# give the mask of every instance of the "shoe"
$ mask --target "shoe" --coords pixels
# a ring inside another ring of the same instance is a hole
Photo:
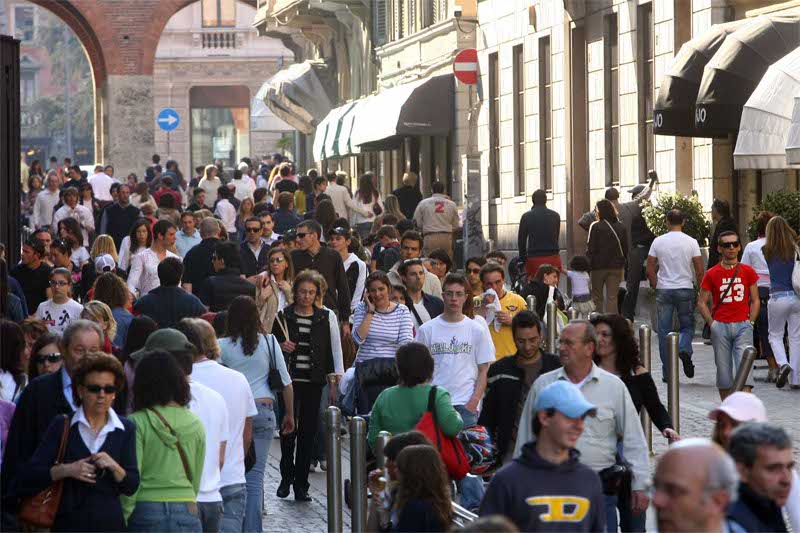
[[[309,467],[309,472],[316,472],[317,461],[312,461]]]
[[[322,471],[327,471],[327,462],[326,460],[323,460],[319,461],[319,466],[321,470]]]
[[[775,383],[777,379],[779,369],[777,368],[769,368],[766,380],[767,383]]]
[[[282,479],[276,492],[276,496],[280,498],[284,498],[288,497],[290,491],[291,483],[287,480]]]
[[[311,502],[312,498],[308,494],[307,490],[295,488],[294,491],[294,497],[295,501],[304,502]]]
[[[682,363],[685,376],[690,379],[694,377],[695,373],[695,368],[691,358],[691,355],[685,352],[680,352],[679,357]]]
[[[782,389],[786,384],[790,375],[792,368],[787,364],[783,364],[778,371],[777,377],[775,383],[777,388]]]
[[[352,484],[350,479],[345,479],[343,486],[343,495],[344,501],[348,509],[352,509]]]

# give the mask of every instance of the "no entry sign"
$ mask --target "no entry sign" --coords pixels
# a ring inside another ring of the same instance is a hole
[[[478,55],[476,49],[466,49],[459,52],[454,59],[453,68],[455,77],[464,84],[473,85],[478,83]]]

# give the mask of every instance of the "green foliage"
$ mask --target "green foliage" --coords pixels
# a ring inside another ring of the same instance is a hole
[[[796,231],[800,231],[800,191],[779,191],[768,194],[762,203],[754,208],[754,215],[748,227],[748,233],[751,241],[757,239],[756,222],[756,217],[763,211],[769,211],[784,218],[791,227]]]
[[[666,233],[667,229],[665,217],[670,210],[677,209],[681,211],[685,217],[684,233],[696,239],[701,247],[707,245],[711,227],[710,221],[706,218],[703,212],[703,207],[697,196],[686,197],[679,193],[664,193],[658,194],[657,198],[643,202],[643,216],[649,228],[657,237]]]

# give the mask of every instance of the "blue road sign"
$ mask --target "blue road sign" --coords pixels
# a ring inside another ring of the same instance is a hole
[[[178,112],[171,108],[163,108],[157,116],[157,125],[163,130],[168,132],[176,129],[180,122],[180,118]]]

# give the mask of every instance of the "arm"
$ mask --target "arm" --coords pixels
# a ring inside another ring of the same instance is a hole
[[[489,434],[496,443],[497,435],[496,433],[497,425],[495,412],[497,408],[495,398],[495,389],[493,388],[494,376],[489,377],[487,372],[487,386],[483,400],[482,407],[478,421],[478,424],[484,426]],[[493,370],[493,367],[489,367],[489,373],[496,374]]]
[[[697,309],[700,313],[704,319],[706,323],[710,326],[713,322],[713,317],[710,310],[708,306],[708,300],[712,293],[706,288],[701,288],[698,295],[697,304]]]
[[[636,492],[645,490],[650,476],[648,450],[640,420],[626,387],[620,383],[619,391],[615,407],[616,417],[617,433],[623,435],[623,455],[631,463],[633,470],[632,490]]]
[[[331,347],[335,373],[340,376],[344,374],[342,345],[338,322],[335,315],[332,311],[329,311],[329,325],[330,343]]]
[[[359,261],[358,265],[359,271],[355,289],[351,297],[351,314],[354,313],[358,305],[362,300],[365,287],[365,282],[367,275],[367,268],[365,263]]]
[[[252,438],[252,415],[246,418],[243,430],[243,445],[245,452],[249,449]]]
[[[648,255],[647,261],[646,272],[646,276],[650,284],[650,288],[656,288],[657,284],[657,273],[658,269],[657,260],[654,256]]]
[[[359,305],[356,311],[353,324],[353,339],[357,344],[362,345],[366,340],[374,314],[374,307],[368,299],[366,301]],[[371,313],[367,311],[373,311]]]
[[[701,285],[702,281],[705,271],[703,265],[701,256],[696,256],[692,258],[692,261],[694,268],[697,285],[698,287]]]
[[[414,321],[410,311],[406,311],[404,316],[399,325],[398,336],[398,345],[406,344],[414,340],[413,330],[414,328]]]
[[[463,429],[463,422],[458,412],[454,409],[450,395],[445,389],[438,387],[435,400],[435,407],[437,414],[437,421],[443,433],[447,436],[454,437]]]
[[[347,322],[350,315],[351,295],[342,259],[337,252],[336,259],[335,276],[337,296],[337,304],[339,312],[339,320],[342,322]]]
[[[750,299],[750,311],[749,315],[750,321],[754,321],[758,318],[760,310],[760,299],[758,293],[758,288],[756,283],[754,283],[749,287]]]
[[[526,221],[526,217],[527,216],[523,215],[520,220],[518,231],[518,243],[519,257],[525,262],[527,255],[527,247],[528,233]]]
[[[142,257],[140,253],[131,257],[131,270],[127,282],[129,290],[135,295],[138,291],[140,279],[143,269]],[[140,296],[144,296],[142,293]]]
[[[224,465],[225,453],[225,452],[227,445],[227,441],[222,441],[221,443],[220,441],[219,452],[219,467],[221,471]]]
[[[489,363],[483,363],[478,365],[478,375],[473,395],[465,406],[465,408],[474,413],[477,413],[479,403],[482,398],[486,388]]]
[[[88,231],[91,232],[95,230],[95,225],[94,218],[92,213],[89,209],[84,207],[83,209],[78,209],[84,228]]]
[[[673,425],[670,417],[665,407],[661,401],[651,375],[648,372],[646,378],[640,378],[643,389],[642,394],[644,406],[652,421],[663,434],[666,429],[672,429]]]
[[[282,397],[285,411],[281,431],[282,435],[293,433],[295,428],[293,412],[294,414],[293,399],[293,387],[291,383],[284,387],[282,393]]]

